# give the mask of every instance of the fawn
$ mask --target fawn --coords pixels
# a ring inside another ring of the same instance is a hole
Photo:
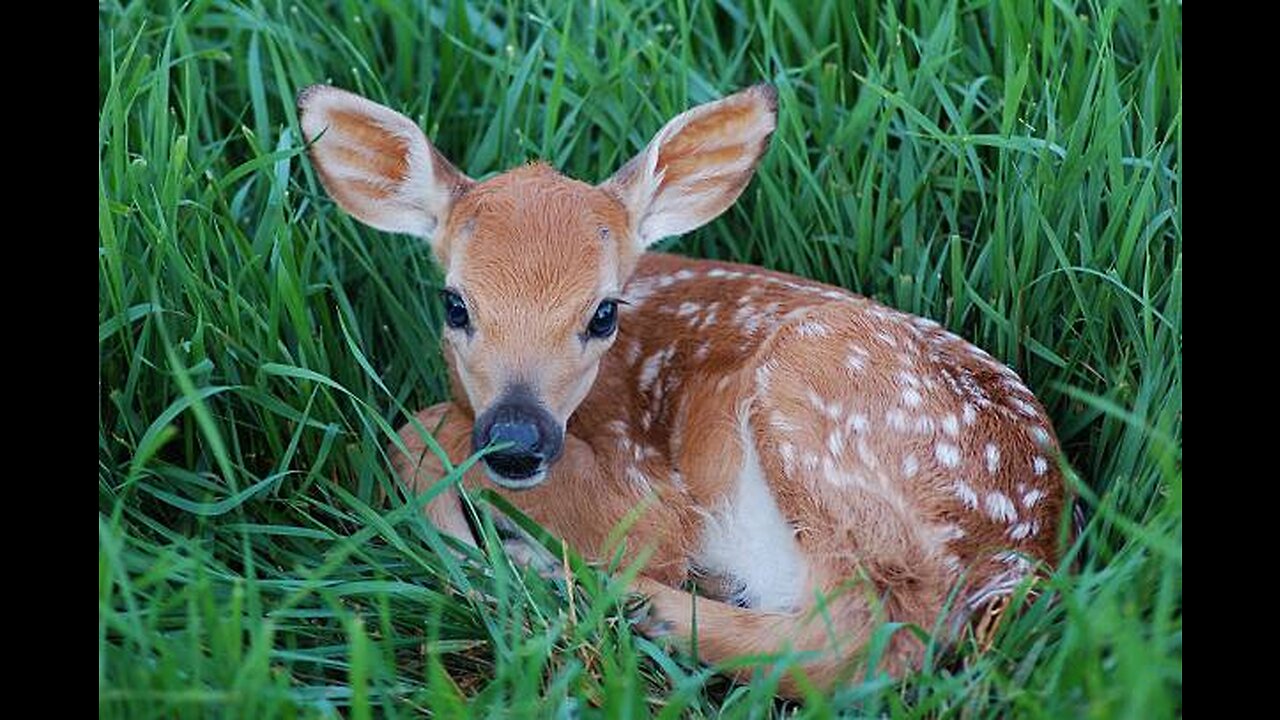
[[[413,120],[339,88],[312,86],[299,95],[300,121],[318,177],[338,205],[369,226],[425,238],[445,273],[443,346],[451,371],[454,401],[423,410],[401,433],[410,455],[395,451],[397,472],[410,487],[424,490],[444,475],[443,464],[422,439],[420,427],[430,430],[453,464],[496,443],[463,483],[493,488],[588,558],[608,558],[610,532],[641,506],[626,540],[624,559],[648,556],[633,589],[649,598],[646,632],[695,641],[707,661],[791,649],[808,651],[803,667],[811,681],[826,687],[849,676],[877,623],[893,620],[932,629],[941,619],[950,638],[1004,599],[1043,562],[1055,563],[1064,492],[1053,431],[1040,404],[1013,371],[932,321],[898,312],[841,289],[752,266],[644,253],[656,241],[693,230],[725,212],[747,185],[776,125],[776,91],[759,85],[677,115],[613,177],[595,186],[565,177],[544,164],[530,164],[480,182],[468,178],[436,151]],[[426,513],[440,529],[474,543],[456,492],[449,490],[430,503]],[[925,647],[915,634],[896,632],[883,656],[886,670],[900,673],[919,663]],[[789,674],[782,692],[797,691]]]

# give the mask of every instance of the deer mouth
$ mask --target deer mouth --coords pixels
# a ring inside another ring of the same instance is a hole
[[[546,478],[546,468],[541,468],[529,475],[522,477],[510,477],[496,472],[486,463],[485,470],[488,477],[493,483],[507,489],[514,490],[525,490],[542,484]]]

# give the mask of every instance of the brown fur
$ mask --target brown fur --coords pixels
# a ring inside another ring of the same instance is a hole
[[[1036,561],[1056,562],[1056,529],[1064,501],[1055,441],[1045,412],[1011,371],[942,328],[832,287],[755,267],[640,253],[662,234],[697,226],[717,215],[741,193],[773,129],[773,92],[757,87],[678,116],[636,159],[599,187],[569,179],[538,163],[472,185],[446,173],[423,189],[446,219],[440,228],[424,223],[450,286],[465,297],[473,330],[445,332],[446,355],[454,372],[454,401],[424,410],[417,418],[456,464],[469,456],[473,419],[514,383],[528,387],[566,428],[564,450],[541,485],[515,492],[494,485],[477,465],[463,484],[494,489],[588,557],[611,558],[610,533],[638,507],[644,509],[624,540],[627,562],[651,552],[636,588],[653,600],[648,630],[688,640],[694,632],[692,584],[713,597],[697,598],[697,641],[701,656],[716,663],[741,654],[797,649],[815,653],[804,666],[813,681],[828,686],[848,676],[878,621],[890,620],[932,628],[958,586],[949,632],[1033,575]],[[736,580],[697,566],[709,519],[725,509],[749,470],[748,455],[756,456],[770,497],[791,529],[804,564],[799,605],[769,612],[727,604]],[[417,491],[431,486],[444,472],[414,422],[400,433],[410,453],[394,457],[398,474]],[[627,298],[616,337],[589,340],[582,331],[601,299]],[[393,184],[413,173],[396,160],[315,154],[323,178],[326,163],[353,163]],[[454,492],[437,496],[427,513],[444,531],[470,538]],[[923,646],[912,634],[899,632],[890,643],[884,665],[896,673],[918,664]],[[376,152],[389,152],[376,132],[369,139]],[[341,204],[345,189],[325,184]],[[400,222],[375,216],[378,227]]]

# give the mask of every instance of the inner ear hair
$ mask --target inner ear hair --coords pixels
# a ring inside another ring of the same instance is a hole
[[[633,234],[643,248],[663,238],[682,234],[703,225],[723,213],[740,195],[750,180],[776,126],[777,93],[771,85],[760,84],[716,101],[692,108],[668,122],[641,153],[633,158],[601,186],[621,201],[630,215]]]
[[[312,85],[298,95],[299,121],[316,173],[331,197],[352,216],[377,229],[434,239],[454,202],[473,182],[446,160],[430,143],[415,122],[396,111],[349,92],[324,85]]]

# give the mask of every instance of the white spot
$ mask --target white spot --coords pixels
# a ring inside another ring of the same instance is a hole
[[[676,314],[680,317],[686,317],[695,314],[701,310],[701,304],[690,302],[683,302],[679,307]]]
[[[968,345],[967,347],[969,354],[977,358],[985,360],[994,360],[991,355],[984,350],[974,345]]]
[[[1034,522],[1024,522],[1018,523],[1011,528],[1008,535],[1014,540],[1021,540],[1031,535],[1035,535],[1038,530],[1038,523]]]
[[[904,457],[902,464],[902,470],[904,475],[908,478],[914,477],[917,473],[919,469],[919,463],[915,453],[910,453]]]
[[[947,467],[955,467],[959,465],[960,459],[960,454],[959,450],[955,445],[944,442],[938,442],[935,446],[935,455],[940,463]]]
[[[817,469],[821,463],[821,458],[816,453],[810,452],[811,453],[806,453],[802,460],[802,464],[804,468],[810,471],[813,471]]]
[[[957,437],[959,432],[959,421],[955,414],[948,414],[943,417],[941,423],[943,429],[946,434],[952,437]]]
[[[838,421],[843,414],[843,409],[841,404],[834,402],[828,403],[813,390],[808,390],[808,397],[809,401],[814,408],[833,421]]]
[[[962,408],[962,418],[965,425],[970,426],[976,423],[977,417],[977,412],[975,407],[969,403],[965,403]]]
[[[910,387],[914,388],[920,386],[920,380],[916,375],[908,371],[902,370],[897,373],[896,375],[899,380]]]
[[[755,373],[755,378],[759,392],[767,391],[771,381],[771,375],[773,367],[770,363],[766,362],[757,367]]]
[[[625,472],[627,480],[637,487],[647,491],[650,487],[649,478],[634,465],[629,465]]]
[[[1042,476],[1048,471],[1048,463],[1046,458],[1042,456],[1037,456],[1033,458],[1033,473],[1037,476]]]
[[[690,270],[686,269],[678,270],[674,275],[674,279],[683,281],[691,279],[695,276],[695,273]]]
[[[961,376],[958,380],[961,390],[962,396],[970,399],[980,407],[989,407],[991,403],[987,394],[971,373],[966,370],[961,372]]]
[[[798,432],[800,428],[786,416],[779,412],[775,411],[770,415],[770,425],[781,433],[793,433]]]
[[[882,342],[892,347],[897,347],[897,340],[891,335],[883,331],[875,331],[874,336]]]
[[[1039,490],[1032,490],[1025,493],[1022,497],[1022,504],[1024,508],[1031,509],[1044,497],[1044,493]]]
[[[667,388],[667,384],[664,378],[664,382],[654,383],[649,399],[649,405],[656,407],[660,405]]]
[[[828,455],[823,458],[822,463],[822,470],[817,474],[830,484],[838,486],[847,485],[851,480],[851,476],[841,470],[836,464],[833,458]]]
[[[878,467],[878,459],[870,449],[865,440],[860,438],[857,442],[857,450],[859,458],[869,468],[874,469]]]
[[[909,426],[909,421],[905,413],[900,410],[895,408],[886,412],[886,420],[892,429],[899,431],[906,431]]]
[[[646,279],[634,282],[627,286],[624,292],[625,299],[629,302],[632,307],[640,307],[653,293],[654,288],[652,279],[646,278]]]
[[[1008,551],[1004,551],[996,554],[994,558],[1004,562],[1009,569],[995,575],[965,599],[965,605],[972,610],[978,609],[995,597],[1011,593],[1025,578],[1032,568],[1032,564],[1025,558],[1017,553]]]
[[[844,447],[844,440],[843,431],[837,427],[827,436],[827,448],[830,454],[834,457],[842,455]]]
[[[1002,522],[1011,523],[1017,520],[1016,508],[1010,499],[1002,493],[998,492],[992,492],[986,496],[984,505],[988,514],[993,520]]]
[[[797,333],[802,337],[808,338],[821,337],[827,337],[830,333],[830,329],[825,325],[819,322],[813,321],[805,321],[796,326]]]
[[[916,418],[914,422],[914,429],[917,434],[927,435],[933,433],[934,427],[934,422],[932,418],[927,415],[921,415]]]
[[[978,500],[977,495],[972,487],[963,481],[955,481],[952,486],[953,492],[968,509],[976,509],[978,505]]]
[[[1038,417],[1038,413],[1032,405],[1017,397],[1009,396],[1005,399],[1015,410],[1025,416],[1032,418]]]
[[[845,359],[845,366],[855,372],[860,372],[864,370],[866,365],[864,357],[854,354],[850,354]]]
[[[1049,447],[1051,442],[1049,433],[1042,427],[1036,426],[1032,426],[1030,430],[1032,437],[1037,444],[1042,447]]]
[[[913,388],[907,388],[902,393],[902,401],[909,407],[918,407],[922,402],[922,398],[919,392]]]
[[[794,470],[796,459],[796,450],[794,445],[788,442],[783,442],[779,448],[779,452],[782,458],[785,472],[791,474]]]
[[[726,271],[720,268],[714,268],[706,272],[707,277],[717,278],[722,277],[726,275]]]
[[[658,287],[667,287],[671,285],[675,282],[674,278],[670,276],[663,276],[657,279],[657,283]]]
[[[647,391],[653,384],[656,379],[661,367],[663,360],[663,355],[662,351],[655,353],[645,360],[639,376],[639,383],[641,391]]]
[[[846,423],[854,432],[865,432],[869,427],[869,421],[865,414],[858,413],[853,413],[847,418]]]
[[[709,354],[710,348],[710,341],[701,341],[693,356],[694,360],[701,362],[706,360]]]
[[[1001,455],[998,447],[992,443],[987,443],[985,447],[985,452],[986,466],[989,473],[994,474],[998,471],[1000,465]]]
[[[1023,571],[1029,571],[1032,567],[1032,562],[1019,552],[1006,550],[996,554],[994,558],[1009,567]]]

